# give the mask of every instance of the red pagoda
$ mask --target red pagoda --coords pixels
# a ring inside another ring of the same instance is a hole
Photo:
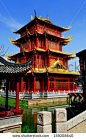
[[[32,59],[32,66],[30,70],[21,77],[19,79],[19,88],[20,96],[22,96],[31,97],[31,96],[35,98],[44,96],[51,97],[56,97],[60,95],[67,95],[67,93],[74,92],[75,90],[75,84],[74,79],[79,77],[81,73],[77,72],[78,73],[74,72],[68,70],[68,61],[71,59],[77,57],[73,55],[73,51],[72,53],[64,52],[62,52],[62,47],[66,45],[70,42],[72,38],[70,34],[67,38],[63,37],[62,36],[62,32],[67,31],[72,27],[70,25],[68,28],[60,27],[56,25],[55,25],[50,21],[48,15],[45,19],[40,16],[38,19],[36,15],[34,19],[31,15],[31,21],[27,24],[15,32],[12,28],[13,33],[20,34],[20,38],[15,40],[10,39],[11,42],[15,45],[20,48],[20,52],[15,54],[9,55],[7,53],[5,54],[9,60],[15,61],[15,63],[24,63]],[[9,92],[10,96],[11,94],[15,96],[16,91],[15,93],[16,88],[15,85],[15,80],[17,79],[9,79]]]

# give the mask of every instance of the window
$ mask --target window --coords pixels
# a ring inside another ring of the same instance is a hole
[[[39,40],[39,47],[42,47],[42,40]]]
[[[41,57],[41,66],[44,67],[45,65],[45,57]]]
[[[54,79],[52,77],[50,80],[50,90],[54,90]]]
[[[37,56],[37,67],[39,67],[39,56]]]
[[[36,89],[42,89],[42,79],[40,78],[36,78]]]
[[[70,79],[70,90],[73,90],[73,79]]]
[[[55,49],[59,49],[59,43],[57,42],[47,41],[47,46],[52,49],[53,47]]]
[[[24,43],[23,46],[24,49],[28,50],[29,46],[29,42],[28,41]]]
[[[44,28],[40,27],[39,26],[39,30],[42,30]]]
[[[56,90],[68,90],[68,80],[60,80],[56,79]]]

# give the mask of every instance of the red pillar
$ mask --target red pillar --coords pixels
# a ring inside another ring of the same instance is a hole
[[[36,37],[36,47],[38,47],[38,37]]]
[[[6,111],[8,111],[8,90],[9,82],[9,78],[7,78],[6,83]]]
[[[75,90],[75,82],[73,78],[73,90]]]
[[[34,94],[36,91],[36,78],[34,76]]]
[[[34,124],[36,124],[36,115],[38,114],[34,114]]]
[[[37,55],[35,55],[35,68],[37,68]]]
[[[23,77],[21,77],[21,92],[23,92]]]
[[[56,79],[54,77],[54,90],[56,93]]]
[[[18,113],[19,107],[19,80],[17,80],[16,83],[16,110]]]
[[[45,50],[49,49],[48,48],[47,43],[47,38],[45,38]]]
[[[48,57],[48,65],[50,68],[50,57]]]
[[[49,80],[49,76],[48,78],[48,92],[50,92],[50,87]]]
[[[24,57],[24,63],[26,63],[26,57]]]
[[[70,90],[70,79],[68,79],[68,90]]]

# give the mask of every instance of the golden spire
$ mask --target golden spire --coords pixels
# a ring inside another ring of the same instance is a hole
[[[49,19],[48,14],[46,18],[48,21]]]

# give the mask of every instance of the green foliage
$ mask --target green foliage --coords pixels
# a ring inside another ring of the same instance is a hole
[[[28,105],[28,102],[24,100],[19,100],[19,104],[22,105],[26,105],[24,106]]]
[[[16,106],[16,99],[15,98],[8,98],[8,104],[9,106],[13,106],[14,107]],[[26,105],[29,103],[26,101],[25,100],[19,100],[19,107],[23,108],[24,107],[26,108],[27,107]],[[5,104],[6,103],[6,98],[5,97],[2,97],[2,96],[0,97],[0,104]],[[25,106],[26,106],[26,107]]]
[[[21,133],[35,133],[35,130],[33,126],[31,127],[30,127],[27,125],[23,126],[22,124],[21,129]]]

